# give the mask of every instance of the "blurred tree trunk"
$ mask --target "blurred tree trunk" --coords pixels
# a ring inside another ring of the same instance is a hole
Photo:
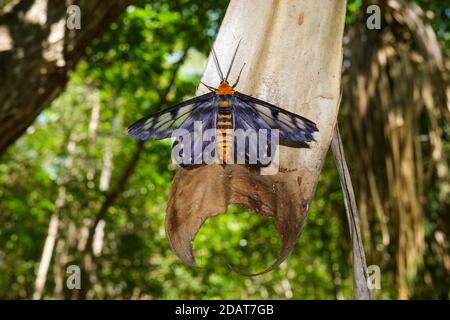
[[[90,1],[86,0],[73,1],[49,0],[24,0],[20,1],[12,1],[0,9],[0,102],[0,154],[18,138],[22,135],[36,117],[65,87],[69,73],[73,70],[84,53],[87,46],[115,20],[131,2],[131,0]],[[67,7],[72,4],[80,6],[81,16],[81,29],[70,30],[66,27]]]
[[[449,62],[424,12],[415,4],[403,0],[371,1],[370,4],[378,4],[381,9],[381,30],[369,30],[366,26],[365,6],[358,20],[352,25],[347,36],[348,46],[344,63],[347,67],[343,77],[344,95],[341,112],[343,126],[344,142],[349,154],[360,155],[357,161],[351,163],[360,208],[365,243],[370,245],[368,258],[377,264],[386,263],[397,269],[398,297],[402,299],[408,298],[415,278],[422,263],[426,247],[424,217],[430,210],[427,201],[431,189],[436,190],[442,200],[448,192],[448,170],[443,148],[443,126],[449,115]]]
[[[58,195],[55,202],[55,209],[50,218],[47,235],[42,254],[35,283],[35,290],[33,294],[33,299],[37,300],[42,298],[53,253],[56,241],[58,237],[58,231],[60,227],[61,212],[64,208],[66,204],[66,187],[71,177],[70,171],[73,163],[73,158],[78,138],[76,134],[72,133],[66,146],[67,154],[64,164],[64,172],[58,182],[59,186]]]

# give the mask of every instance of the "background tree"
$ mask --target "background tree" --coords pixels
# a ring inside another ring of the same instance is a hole
[[[78,62],[93,39],[109,27],[110,23],[116,19],[132,1],[129,0],[95,1],[21,0],[23,1],[8,1],[0,3],[0,99],[2,103],[0,107],[0,154],[22,134],[42,110],[50,104],[52,100],[60,94],[68,81],[70,72],[74,70]],[[82,15],[82,28],[70,30],[66,27],[66,21],[69,16],[67,12],[68,5],[77,4]]]
[[[361,155],[360,160],[352,162],[356,190],[358,194],[364,232],[370,260],[382,262],[383,268],[396,268],[395,278],[399,298],[405,299],[412,295],[417,281],[424,281],[417,278],[418,273],[434,288],[442,286],[442,299],[446,296],[446,289],[450,283],[437,280],[434,274],[449,272],[447,244],[442,238],[450,232],[447,224],[449,183],[446,150],[448,146],[448,126],[450,103],[448,94],[450,62],[447,53],[433,31],[429,18],[441,11],[425,11],[415,4],[400,0],[371,2],[380,5],[381,13],[381,30],[370,30],[365,26],[366,6],[362,7],[349,29],[345,64],[343,106],[341,113],[346,146],[349,154]],[[446,24],[438,21],[434,24],[444,31]]]

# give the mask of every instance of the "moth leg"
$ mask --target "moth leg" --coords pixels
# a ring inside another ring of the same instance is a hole
[[[242,72],[246,64],[247,63],[244,63],[240,71],[236,80],[236,81],[232,86],[233,90],[237,85],[238,83]]]
[[[212,86],[206,84],[201,81],[199,82],[202,84],[212,92],[215,92],[215,90],[218,90]]]

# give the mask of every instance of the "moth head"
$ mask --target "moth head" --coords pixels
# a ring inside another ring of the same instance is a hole
[[[216,91],[216,94],[219,95],[229,95],[234,93],[235,92],[231,86],[229,84],[227,80],[224,80],[220,82],[219,86]]]

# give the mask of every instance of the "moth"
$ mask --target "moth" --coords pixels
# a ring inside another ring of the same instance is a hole
[[[157,139],[175,138],[172,148],[178,163],[183,165],[209,163],[214,159],[226,164],[235,162],[262,165],[269,164],[275,152],[278,140],[294,143],[306,143],[314,140],[313,133],[319,130],[315,123],[301,116],[283,109],[272,104],[258,99],[235,90],[245,65],[243,65],[234,84],[230,85],[228,80],[240,43],[236,47],[225,78],[215,51],[212,48],[212,55],[220,80],[218,88],[202,83],[210,92],[182,102],[162,111],[152,114],[137,121],[128,128],[128,134],[142,140],[147,140],[153,137]],[[176,131],[181,131],[185,133],[184,137],[177,136]],[[203,132],[209,132],[209,140],[204,138]],[[200,135],[195,133],[200,131]],[[253,132],[257,134],[247,134]]]

